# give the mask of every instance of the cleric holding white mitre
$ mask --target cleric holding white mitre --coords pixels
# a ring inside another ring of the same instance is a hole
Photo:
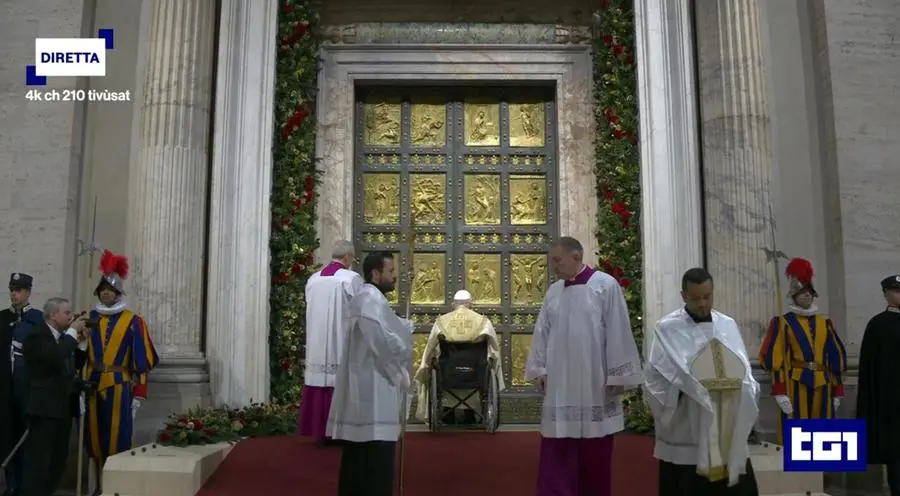
[[[656,441],[654,455],[659,461],[659,496],[758,496],[758,490],[749,457],[748,438],[758,416],[759,385],[752,376],[750,362],[738,326],[732,318],[713,309],[713,278],[703,267],[687,270],[682,279],[682,296],[685,306],[662,318],[654,329],[645,366],[645,395],[655,418]]]

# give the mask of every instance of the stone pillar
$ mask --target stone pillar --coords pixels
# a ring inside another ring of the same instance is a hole
[[[151,377],[150,396],[149,412],[142,411],[138,418],[148,430],[159,427],[149,424],[152,418],[202,403],[209,390],[202,345],[207,189],[216,7],[216,0],[155,0],[149,13],[151,17],[146,42],[148,46],[142,105],[138,158],[129,171],[129,200],[127,249],[132,265],[128,291],[131,306],[148,320],[151,334],[161,358],[161,363]]]
[[[268,331],[269,327],[269,261],[270,197],[273,161],[272,148],[278,0],[223,0],[221,9],[212,175],[210,185],[211,191],[207,310],[207,357],[210,367],[211,390],[214,403],[238,406],[269,399]]]
[[[768,261],[765,249],[771,248],[773,241],[770,209],[773,170],[771,140],[771,126],[766,87],[767,81],[761,38],[759,0],[709,0],[694,3],[697,35],[700,94],[707,265],[716,282],[716,308],[734,317],[740,327],[751,359],[757,354],[768,320],[776,314],[774,287],[774,265]],[[782,270],[787,261],[780,260]]]
[[[703,231],[699,150],[698,145],[697,106],[691,14],[691,0],[640,0],[635,2],[636,42],[640,118],[642,202],[642,234],[644,269],[644,357],[648,356],[652,328],[658,320],[681,305],[680,282],[683,271],[703,264]]]

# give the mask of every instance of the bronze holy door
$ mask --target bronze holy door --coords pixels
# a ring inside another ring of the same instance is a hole
[[[532,329],[550,278],[546,254],[550,242],[558,235],[556,110],[551,87],[459,87],[440,88],[396,87],[357,88],[355,155],[355,242],[363,253],[379,250],[393,251],[398,269],[398,289],[390,297],[402,312],[409,297],[417,331],[415,342],[418,361],[435,318],[451,309],[453,293],[464,288],[473,293],[473,308],[489,317],[495,325],[501,345],[508,391],[528,391],[523,379],[525,361],[530,345]],[[406,234],[415,222],[414,280],[410,288],[405,275],[409,265]]]

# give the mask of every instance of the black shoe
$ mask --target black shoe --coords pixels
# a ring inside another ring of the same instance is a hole
[[[334,439],[326,439],[317,441],[318,446],[324,448],[334,447],[338,447],[342,445],[342,440]]]

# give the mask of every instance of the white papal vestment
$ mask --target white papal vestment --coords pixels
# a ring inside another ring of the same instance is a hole
[[[349,303],[362,286],[363,282],[359,274],[354,271],[346,269],[338,262],[332,262],[320,271],[313,274],[308,281],[305,289],[306,313],[306,328],[305,385],[319,387],[333,387],[344,346],[344,341],[350,327],[349,310]]]
[[[419,420],[428,420],[428,388],[432,361],[440,356],[439,337],[443,335],[449,342],[474,342],[480,339],[487,340],[487,348],[488,358],[493,361],[493,371],[498,380],[498,392],[505,390],[505,383],[503,378],[499,344],[495,330],[490,319],[464,306],[460,307],[439,317],[433,326],[415,376],[418,392],[418,398],[416,416]],[[480,395],[476,393],[468,397],[465,403],[471,410],[480,411]],[[452,398],[444,398],[445,406],[452,407],[458,402]],[[466,398],[470,392],[459,391],[456,395],[462,398]]]
[[[655,329],[645,369],[645,395],[654,414],[656,435],[655,455],[658,459],[678,465],[696,465],[698,473],[705,475],[726,464],[729,485],[737,484],[741,473],[745,473],[749,455],[748,438],[758,416],[759,385],[752,376],[751,365],[738,327],[733,319],[719,312],[712,312],[712,322],[697,322],[682,308],[660,320]],[[717,389],[715,375],[724,386]]]
[[[397,441],[400,434],[400,407],[403,391],[409,391],[412,354],[412,332],[414,327],[411,322],[396,315],[383,294],[373,285],[365,284],[350,303],[351,330],[345,342],[343,358],[338,371],[333,400],[327,423],[327,434],[332,438],[355,442],[380,441]]]
[[[547,380],[542,415],[541,433],[545,438],[600,438],[625,430],[622,396],[607,397],[606,386],[636,387],[643,383],[639,353],[632,334],[627,306],[618,282],[608,274],[586,267],[583,272],[572,281],[558,281],[551,285],[546,295],[534,329],[532,345],[526,364],[526,380],[530,381],[546,374]]]

